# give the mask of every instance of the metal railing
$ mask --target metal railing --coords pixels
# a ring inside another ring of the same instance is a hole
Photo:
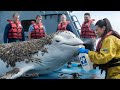
[[[76,24],[77,21],[80,27],[81,28],[81,24],[80,23],[75,15],[70,15],[71,19],[71,20],[76,31],[78,37],[80,38],[80,35],[81,29],[80,30]],[[74,20],[74,16],[76,19],[77,20]]]

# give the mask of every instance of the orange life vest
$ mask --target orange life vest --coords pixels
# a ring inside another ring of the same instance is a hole
[[[58,25],[58,30],[66,30],[67,25],[71,22],[70,21],[66,21],[65,23],[60,22]]]
[[[36,24],[33,20],[32,22],[34,29],[31,33],[31,38],[37,39],[40,38],[45,37],[45,32],[44,31],[42,22],[41,22],[38,24]]]
[[[11,29],[10,29],[8,34],[8,38],[21,39],[22,39],[22,26],[19,20],[17,23],[16,23],[11,20],[7,20],[10,24],[11,25]]]
[[[83,23],[81,29],[81,33],[80,37],[83,38],[95,38],[96,36],[95,31],[90,28],[90,26],[94,20],[93,18],[91,21],[90,19],[87,23],[85,22]]]

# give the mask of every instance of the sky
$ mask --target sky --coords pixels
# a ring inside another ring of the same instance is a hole
[[[108,18],[111,23],[112,26],[114,30],[118,32],[120,35],[120,11],[74,11],[70,14],[72,15],[76,15],[81,25],[83,23],[84,19],[84,13],[88,13],[87,12],[91,14],[91,18],[94,19],[95,19],[95,23],[99,20],[104,18]]]

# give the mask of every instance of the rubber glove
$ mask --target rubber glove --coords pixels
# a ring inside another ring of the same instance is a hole
[[[87,53],[88,55],[89,50],[84,48],[79,48],[78,51],[80,53]]]

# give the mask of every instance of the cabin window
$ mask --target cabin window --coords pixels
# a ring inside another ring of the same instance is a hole
[[[21,23],[23,27],[25,32],[28,32],[29,26],[31,25],[31,21],[35,21],[35,19],[30,19],[32,20],[22,20]]]

